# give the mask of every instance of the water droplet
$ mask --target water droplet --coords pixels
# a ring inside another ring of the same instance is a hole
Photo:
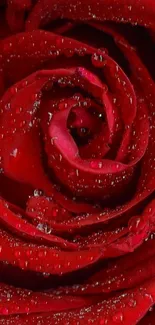
[[[58,49],[59,45],[61,47],[64,42],[64,38],[62,38],[58,37],[56,41],[56,45]]]
[[[10,110],[11,106],[11,103],[9,101],[5,106],[5,110]]]
[[[52,211],[52,216],[55,217],[58,215],[58,209],[57,208],[53,208]]]
[[[135,232],[138,230],[139,231],[143,229],[145,225],[145,219],[144,221],[143,217],[139,217],[140,216],[136,217],[132,217],[129,222],[129,230],[134,233]]]
[[[75,50],[78,55],[82,57],[85,56],[85,55],[87,51],[85,48],[79,48],[81,49],[77,49]]]
[[[47,273],[43,272],[44,279],[45,278],[46,278],[50,277],[50,273]]]
[[[91,168],[96,169],[101,169],[103,165],[103,163],[101,162],[95,161],[91,161],[90,164]]]
[[[50,55],[54,58],[58,57],[60,55],[60,51],[58,50],[54,50],[56,51],[50,51]]]
[[[17,107],[16,110],[16,114],[20,114],[22,111],[23,110],[22,107]]]
[[[98,168],[100,168],[101,169],[103,164],[101,163],[103,162],[99,162],[98,164]]]
[[[89,135],[90,130],[88,128],[82,127],[80,128],[78,128],[77,132],[80,137],[84,137]]]
[[[16,157],[18,153],[18,149],[16,147],[11,153],[10,155],[14,157]]]
[[[15,250],[15,255],[17,258],[20,257],[21,253],[18,249],[16,252]]]
[[[94,161],[91,161],[90,163],[90,167],[94,169],[98,168],[98,164]]]
[[[94,53],[92,56],[91,61],[92,59],[92,64],[96,67],[101,68],[99,67],[103,67],[104,63],[105,59],[104,61],[103,55],[98,53]]]
[[[19,126],[22,128],[26,123],[26,121],[24,120],[21,122],[20,122]]]
[[[11,94],[13,95],[17,93],[18,91],[17,87],[12,87],[10,90]]]
[[[120,312],[116,313],[113,317],[113,321],[116,323],[119,323],[123,321],[123,316],[122,312]]]
[[[40,231],[44,232],[44,224],[40,223],[37,225],[37,229],[41,230]]]
[[[59,78],[57,81],[58,85],[62,88],[67,86],[68,84],[69,86],[69,80],[63,77]]]
[[[38,257],[42,257],[47,255],[47,251],[45,249],[44,251],[40,251],[38,254]]]
[[[16,226],[17,229],[20,229],[21,227],[21,223],[17,223]]]
[[[53,81],[48,81],[47,83],[43,88],[43,90],[48,91],[52,89],[53,85]]]
[[[74,52],[72,49],[65,49],[64,51],[64,55],[69,58],[73,56]]]
[[[64,101],[61,101],[58,106],[59,110],[63,110],[67,108],[68,104]]]
[[[128,304],[130,307],[135,307],[137,303],[136,300],[132,299],[131,298]]]
[[[28,256],[32,255],[32,250],[27,250],[26,253],[27,257]]]
[[[25,312],[28,313],[29,313],[30,309],[29,307],[25,307]]]
[[[28,265],[28,261],[22,260],[19,261],[19,266],[23,269],[25,269]]]
[[[150,294],[145,293],[144,297],[145,295],[145,299],[146,297],[152,304],[154,300],[152,295]]]
[[[38,189],[35,189],[34,192],[34,196],[37,197],[42,196],[43,195],[43,191]]]
[[[73,100],[74,98],[77,102],[78,101],[82,100],[82,95],[80,93],[75,93],[73,96]]]

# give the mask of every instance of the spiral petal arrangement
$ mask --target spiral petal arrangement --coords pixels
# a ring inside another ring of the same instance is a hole
[[[29,0],[10,0],[1,2],[0,45],[0,292],[0,325],[51,325],[81,325],[85,324],[106,325],[153,325],[155,314],[155,195],[155,68],[154,61],[155,5],[154,0]]]

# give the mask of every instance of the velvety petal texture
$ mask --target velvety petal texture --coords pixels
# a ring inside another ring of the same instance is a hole
[[[0,1],[0,325],[119,325],[154,325],[155,319],[155,123],[155,45],[155,0],[149,0],[7,0]]]

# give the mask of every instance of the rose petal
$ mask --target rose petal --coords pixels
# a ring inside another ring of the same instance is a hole
[[[133,24],[138,24],[144,26],[155,27],[154,20],[155,13],[154,8],[154,4],[153,0],[143,0],[136,2],[136,4],[134,0],[123,0],[119,1],[109,0],[99,0],[96,4],[95,0],[90,1],[86,0],[82,1],[82,3],[78,3],[77,0],[67,1],[62,0],[50,2],[49,0],[46,0],[38,2],[30,14],[27,21],[26,25],[26,29],[29,30],[39,29],[39,27],[49,23],[52,20],[59,18],[65,18],[73,20],[80,20],[84,21],[97,20],[102,21],[106,20],[125,23],[129,22]]]
[[[15,324],[21,325],[26,324],[28,319],[34,325],[38,320],[47,325],[52,323],[50,321],[60,324],[66,324],[67,322],[72,325],[78,321],[80,325],[85,324],[91,319],[91,321],[98,325],[105,324],[105,321],[109,325],[113,325],[117,323],[121,323],[124,321],[126,325],[134,325],[143,318],[149,309],[154,303],[154,279],[144,285],[133,290],[126,292],[126,294],[121,294],[115,297],[102,302],[94,306],[87,308],[80,309],[76,311],[69,311],[65,313],[49,314],[43,316],[35,315],[13,317],[5,318],[9,324]],[[1,318],[0,323],[3,324],[4,318]],[[78,317],[80,312],[80,318]]]
[[[16,288],[2,284],[0,284],[0,295],[1,299],[0,306],[0,315],[11,315],[15,314],[38,313],[54,312],[64,310],[80,308],[88,304],[87,299],[80,298],[76,298],[69,296],[61,296],[38,292],[34,292],[30,291],[24,289]]]
[[[26,220],[22,219],[22,216],[19,216],[13,213],[12,212],[5,203],[0,198],[0,209],[1,213],[0,218],[1,222],[3,223],[13,230],[13,232],[17,233],[19,236],[28,238],[32,241],[37,241],[43,244],[57,244],[57,245],[67,249],[76,249],[76,244],[70,242],[59,237],[49,234],[47,234],[41,231],[31,224],[26,221]]]
[[[61,275],[67,273],[80,269],[92,264],[96,261],[100,259],[102,254],[101,249],[97,248],[72,252],[67,252],[58,250],[44,246],[39,246],[32,244],[27,243],[16,239],[10,235],[3,231],[0,231],[0,260],[19,267],[23,270],[31,270],[35,271]]]

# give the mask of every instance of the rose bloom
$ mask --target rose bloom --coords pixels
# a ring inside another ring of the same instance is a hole
[[[155,325],[155,320],[155,125],[155,0],[0,0],[0,7],[0,325],[131,325]]]

